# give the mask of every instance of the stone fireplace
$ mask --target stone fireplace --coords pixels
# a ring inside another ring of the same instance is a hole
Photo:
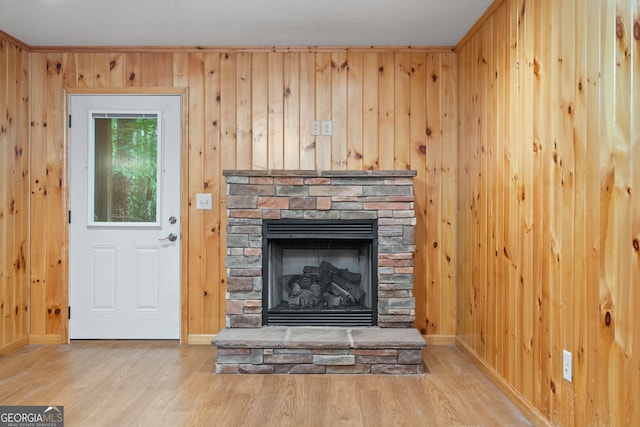
[[[220,373],[257,372],[284,372],[415,373],[422,372],[420,356],[424,341],[412,326],[415,319],[415,300],[413,296],[414,209],[413,180],[416,171],[353,171],[225,170],[228,215],[226,268],[227,272],[226,327],[212,342],[218,347],[216,371]],[[291,337],[305,337],[306,342],[289,343]],[[264,342],[267,336],[273,337],[273,342]],[[355,337],[366,337],[360,344]],[[300,357],[302,349],[308,357]]]

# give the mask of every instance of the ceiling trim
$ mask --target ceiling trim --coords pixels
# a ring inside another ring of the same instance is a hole
[[[0,40],[5,40],[24,50],[36,53],[53,53],[57,52],[68,53],[101,53],[120,52],[125,53],[129,52],[144,53],[170,53],[183,52],[187,53],[204,52],[221,52],[254,53],[258,52],[267,53],[273,52],[288,53],[358,52],[362,53],[371,52],[388,52],[409,53],[414,52],[453,53],[458,48],[454,46],[334,46],[248,46],[244,47],[232,46],[30,46],[0,29]]]
[[[1,30],[0,31],[0,40],[4,40],[10,42],[20,48],[24,50],[30,51],[31,47],[26,44],[18,39],[5,32]]]
[[[87,53],[129,52],[144,53],[170,53],[183,52],[187,53],[202,52],[221,52],[254,53],[258,52],[267,53],[277,52],[282,53],[311,53],[334,52],[398,52],[402,53],[425,52],[454,53],[455,46],[338,46],[334,47],[328,46],[291,47],[283,46],[256,46],[250,47],[226,46],[94,46],[31,46],[29,51],[41,53],[57,52],[72,53],[80,52]]]

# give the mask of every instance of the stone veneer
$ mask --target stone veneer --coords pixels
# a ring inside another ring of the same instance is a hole
[[[415,213],[412,177],[416,175],[415,171],[302,171],[280,170],[224,170],[228,190],[227,199],[228,216],[226,266],[227,270],[226,323],[227,328],[257,328],[262,326],[262,219],[284,219],[351,220],[378,219],[378,314],[377,323],[379,327],[411,327],[415,319],[415,299],[413,295],[413,266]]]
[[[214,340],[218,348],[216,358],[216,373],[223,374],[390,374],[401,375],[420,374],[426,372],[422,360],[422,351],[425,346],[425,342],[416,329],[319,327],[275,327],[224,329]]]
[[[415,212],[412,180],[416,171],[246,171],[223,171],[227,184],[227,204],[228,214],[226,266],[227,270],[226,327],[211,342],[217,349],[215,372],[222,374],[423,374],[422,353],[426,342],[413,326],[415,318],[414,280],[413,267]],[[262,227],[264,219],[349,220],[377,220],[378,284],[377,327],[298,327],[262,326]]]

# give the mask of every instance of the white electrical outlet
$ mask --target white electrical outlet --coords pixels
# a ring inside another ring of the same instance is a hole
[[[322,121],[322,135],[325,136],[331,136],[332,134],[332,121],[330,120],[324,120],[326,121]]]
[[[212,208],[212,196],[211,194],[203,193],[199,193],[197,194],[196,195],[196,209],[199,210],[211,210]]]
[[[315,120],[311,122],[311,135],[314,136],[318,136],[321,134],[321,130],[320,121],[316,120]]]
[[[563,350],[563,377],[566,381],[571,382],[572,382],[572,353],[566,350]]]

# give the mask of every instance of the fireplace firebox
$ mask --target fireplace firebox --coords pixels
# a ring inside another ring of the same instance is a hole
[[[263,325],[276,326],[377,326],[377,220],[264,220],[263,225]]]

